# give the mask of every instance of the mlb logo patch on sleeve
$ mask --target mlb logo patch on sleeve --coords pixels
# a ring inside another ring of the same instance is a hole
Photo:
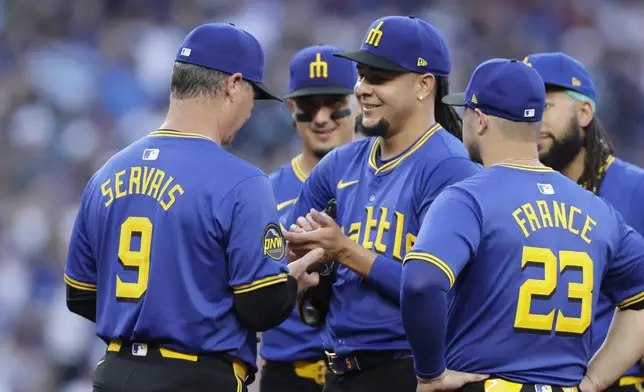
[[[142,159],[145,160],[155,160],[158,158],[159,154],[159,149],[145,149],[143,153]]]

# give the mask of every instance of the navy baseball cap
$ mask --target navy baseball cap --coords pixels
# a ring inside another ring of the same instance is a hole
[[[294,98],[315,95],[347,95],[352,94],[358,77],[355,65],[351,62],[345,59],[333,56],[334,53],[343,52],[341,48],[328,45],[315,45],[301,50],[291,59],[290,67],[289,90],[285,98]]]
[[[359,51],[338,53],[336,56],[344,57],[361,64],[384,70],[399,72],[432,73],[437,76],[447,77],[451,70],[451,64],[450,53],[443,36],[438,30],[428,23],[412,16],[388,16],[379,19],[372,23],[364,39]]]
[[[479,65],[475,70],[464,93],[451,94],[441,99],[444,103],[453,106],[463,106],[473,109],[478,109],[487,114],[518,122],[534,122],[541,121],[545,106],[545,85],[538,72],[520,61],[505,59],[491,59]]]
[[[256,93],[256,99],[273,99],[281,101],[281,99],[271,92],[264,84],[264,53],[259,41],[249,33],[231,24],[217,23],[211,23],[199,26],[190,32],[184,40],[176,56],[176,62],[192,64],[224,72],[228,74],[241,73],[244,79],[254,86]]]
[[[524,60],[525,63],[535,69],[540,75],[546,84],[556,86],[579,93],[587,97],[596,102],[597,94],[596,87],[588,71],[581,62],[561,52],[555,52],[553,53],[540,53],[527,56]]]

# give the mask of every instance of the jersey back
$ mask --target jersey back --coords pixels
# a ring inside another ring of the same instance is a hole
[[[287,268],[283,259],[284,249],[270,181],[260,170],[231,155],[214,142],[202,136],[171,131],[156,131],[127,147],[109,160],[92,178],[85,190],[75,225],[65,272],[67,284],[80,286],[93,285],[97,291],[97,334],[106,341],[153,342],[174,350],[191,353],[223,352],[239,358],[254,367],[256,356],[256,335],[239,324],[233,309],[233,295],[287,280]]]
[[[480,242],[466,267],[450,266],[453,271],[461,271],[452,290],[453,298],[449,309],[447,366],[451,369],[492,375],[516,382],[572,386],[580,383],[591,355],[591,326],[603,279],[621,241],[620,218],[607,203],[550,168],[533,168],[516,165],[498,165],[453,187],[462,197],[470,198],[480,222]],[[607,289],[619,298],[621,290],[614,285]]]

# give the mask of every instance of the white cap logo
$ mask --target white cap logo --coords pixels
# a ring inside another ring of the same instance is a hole
[[[526,118],[530,118],[535,116],[535,109],[525,109],[524,112],[524,117]]]
[[[189,57],[191,53],[191,49],[189,48],[182,48],[181,51],[181,55],[184,56]]]

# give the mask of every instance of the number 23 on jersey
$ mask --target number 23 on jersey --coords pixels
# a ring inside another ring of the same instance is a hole
[[[544,279],[528,279],[519,289],[518,303],[514,325],[516,329],[551,332],[554,327],[556,333],[584,334],[592,322],[592,310],[594,281],[593,272],[593,261],[586,252],[568,251],[558,251],[558,258],[551,249],[525,246],[522,253],[521,268],[524,269],[530,263],[544,266]],[[568,300],[575,300],[581,305],[580,317],[569,317],[564,315],[561,309],[557,310],[557,319],[555,324],[555,308],[547,314],[537,314],[531,313],[531,305],[533,296],[544,298],[551,296],[557,288],[559,277],[566,269],[579,269],[582,274],[581,282],[572,282],[568,284]]]

